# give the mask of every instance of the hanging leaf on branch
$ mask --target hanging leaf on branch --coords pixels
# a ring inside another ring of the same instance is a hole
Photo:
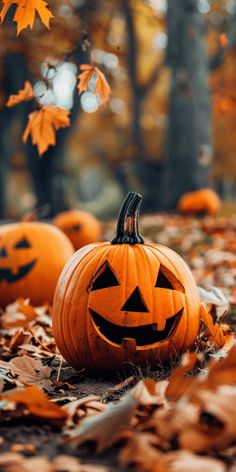
[[[109,100],[111,93],[111,89],[104,74],[99,70],[96,66],[88,64],[82,64],[79,68],[83,71],[78,77],[79,81],[78,86],[78,90],[79,94],[85,91],[89,90],[89,87],[92,80],[96,79],[93,91],[93,93],[98,94],[101,101],[101,103],[105,103]]]
[[[34,98],[34,92],[31,84],[29,81],[25,81],[24,88],[20,90],[19,91],[17,94],[11,95],[10,96],[6,104],[7,107],[12,107],[17,105],[22,102],[30,100]]]
[[[48,149],[49,145],[56,145],[56,140],[55,131],[60,128],[68,127],[70,124],[69,111],[58,107],[50,106],[43,106],[40,110],[32,112],[28,117],[29,118],[28,123],[25,130],[23,134],[23,141],[25,144],[28,138],[29,134],[31,134],[32,142],[33,144],[37,145],[38,152],[40,156]]]
[[[2,9],[0,13],[0,19],[1,23],[2,23],[8,11],[13,4],[17,5],[15,13],[13,19],[17,24],[17,36],[23,30],[29,26],[32,30],[34,24],[36,13],[38,14],[43,24],[49,29],[49,22],[53,15],[49,9],[46,1],[42,0],[2,0],[3,5]]]

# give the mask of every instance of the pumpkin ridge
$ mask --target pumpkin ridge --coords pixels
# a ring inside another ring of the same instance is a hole
[[[69,326],[69,331],[70,345],[72,345],[75,353],[76,353],[76,356],[80,357],[80,361],[83,365],[82,359],[83,361],[82,357],[78,356],[78,351],[77,347],[76,342],[74,339],[74,335],[73,324],[72,321]],[[81,272],[80,277],[79,275],[79,280],[83,279],[83,274],[87,267],[86,258],[88,255],[93,258],[88,261],[90,262],[94,259],[96,260],[97,256],[97,252],[95,253],[97,246],[95,246],[90,252],[86,253],[85,258],[84,256],[83,261],[85,265]],[[76,294],[76,298],[78,296],[77,295],[75,291],[72,294],[71,299],[67,300],[67,303],[69,303],[71,307],[74,307],[75,304],[74,299]],[[73,308],[69,313],[69,320],[74,319],[74,313]],[[90,341],[87,330],[85,330],[85,335],[90,348]],[[89,354],[94,363],[93,353],[91,349],[89,349]],[[105,254],[110,246],[110,245],[106,248],[104,246],[106,243],[102,247],[98,246],[100,250],[107,249],[106,250]],[[76,276],[76,270],[78,270],[78,266],[76,263],[75,270],[73,276],[77,277]],[[87,322],[86,324],[88,325],[89,320],[87,318]],[[92,256],[91,252],[95,252]],[[102,252],[101,259],[104,254]],[[80,313],[79,316],[81,316]]]

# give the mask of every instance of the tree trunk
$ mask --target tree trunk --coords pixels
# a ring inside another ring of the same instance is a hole
[[[169,122],[167,136],[167,156],[168,160],[167,167],[167,209],[174,209],[180,196],[186,192],[209,186],[209,174],[212,157],[211,126],[210,100],[208,82],[208,62],[204,42],[203,18],[198,9],[198,2],[194,0],[168,0],[168,39],[167,62],[172,72],[170,96]]]

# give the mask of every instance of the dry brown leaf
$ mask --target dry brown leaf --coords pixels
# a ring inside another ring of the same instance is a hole
[[[130,424],[136,409],[137,404],[136,402],[129,393],[124,396],[117,404],[108,405],[104,411],[98,415],[91,416],[83,420],[80,426],[76,428],[70,433],[70,437],[63,442],[66,444],[71,444],[78,445],[88,441],[94,442],[96,447],[96,451],[100,452],[112,445],[120,438],[122,433],[130,428]]]
[[[69,472],[82,472],[82,467],[80,461],[76,458],[71,456],[65,455],[60,455],[56,457],[55,457],[51,463],[51,467],[50,472],[64,472],[62,471]]]
[[[221,327],[219,323],[214,323],[213,320],[212,316],[207,310],[203,302],[201,305],[201,313],[200,311],[201,318],[204,324],[209,331],[212,337],[212,342],[219,348],[223,347],[225,343],[225,336]]]
[[[148,378],[145,380],[139,381],[137,385],[130,391],[130,395],[134,398],[138,406],[144,406],[155,405],[156,407],[161,406],[166,403],[165,396],[165,392],[169,381],[162,381],[156,382],[152,379]]]
[[[105,409],[105,405],[101,402],[101,398],[97,396],[91,395],[90,396],[74,401],[68,403],[62,407],[68,414],[68,419],[65,426],[69,428],[81,422],[82,419],[88,416],[97,414],[103,412]]]
[[[118,384],[114,386],[108,388],[108,395],[111,394],[115,394],[113,393],[119,392],[124,389],[137,383],[138,381],[138,377],[134,375],[132,375],[124,380]]]
[[[118,461],[120,465],[134,468],[140,472],[148,472],[153,470],[153,467],[161,455],[157,448],[159,444],[158,438],[154,435],[149,433],[130,433],[126,443],[122,448],[119,454]]]
[[[37,417],[43,418],[57,423],[61,425],[64,424],[67,418],[67,413],[60,407],[54,403],[49,400],[46,394],[44,394],[41,390],[34,386],[29,386],[24,389],[19,391],[15,391],[2,395],[2,399],[22,405],[26,407],[29,413]]]
[[[179,444],[182,449],[188,449],[194,452],[201,452],[215,450],[223,450],[232,444],[235,439],[236,435],[235,408],[236,400],[236,387],[228,386],[223,386],[218,388],[214,393],[206,390],[197,390],[191,401],[196,404],[198,408],[197,421],[189,419],[189,422],[179,431],[178,440]]]
[[[2,23],[10,7],[14,4],[18,5],[17,6],[13,19],[17,24],[17,35],[24,29],[30,26],[31,30],[35,20],[36,11],[44,25],[49,29],[49,21],[53,16],[49,9],[46,1],[42,0],[2,0],[3,4],[3,7],[0,13],[0,19]]]
[[[15,106],[24,101],[27,101],[33,99],[34,95],[34,92],[31,84],[29,81],[25,81],[24,88],[20,90],[19,90],[18,94],[12,95],[11,94],[6,104],[7,107],[11,107]]]
[[[207,377],[202,380],[202,384],[203,388],[213,389],[221,385],[231,385],[236,383],[236,345],[235,343],[228,352],[226,357],[218,361],[214,360],[209,364],[208,369]]]
[[[165,454],[160,458],[150,471],[151,472],[225,472],[226,468],[225,464],[221,461],[217,459],[209,457],[195,455],[186,451],[178,451]]]
[[[99,466],[87,464],[81,464],[78,458],[66,455],[60,455],[55,458],[51,460],[45,456],[25,457],[20,454],[15,453],[11,452],[5,452],[0,455],[0,467],[2,472],[32,472],[32,470],[43,472],[108,472],[108,468],[104,466]]]
[[[196,365],[199,359],[200,359],[200,355],[196,353],[187,353],[182,357],[182,361],[180,366],[174,369],[170,377],[168,385],[166,391],[166,398],[171,401],[175,401],[179,399],[183,394],[186,394],[191,387],[194,382],[195,384],[195,377],[186,376],[186,373],[189,373]]]
[[[19,299],[13,303],[8,305],[5,310],[0,319],[1,325],[4,329],[7,329],[17,327],[26,327],[31,321],[37,317],[37,313],[34,307],[30,305],[28,300]]]
[[[0,361],[0,367],[6,369],[10,372],[12,376],[17,376],[17,384],[20,386],[32,385],[33,384],[37,385],[38,387],[45,388],[49,387],[51,384],[50,375],[51,377],[51,368],[44,366],[40,360],[27,356],[13,358],[10,362]]]
[[[96,67],[92,65],[88,64],[83,64],[79,67],[83,72],[78,76],[79,80],[78,87],[79,95],[84,91],[87,91],[89,87],[91,81],[95,75],[96,79],[94,90],[94,93],[98,93],[101,103],[105,103],[110,99],[111,90],[109,85],[104,74]]]
[[[37,146],[38,152],[40,156],[48,149],[49,145],[56,145],[56,138],[55,131],[60,128],[68,127],[70,124],[69,111],[58,107],[48,106],[44,106],[39,110],[31,113],[28,117],[28,123],[23,134],[23,142],[26,143],[28,137],[31,133],[32,143]]]

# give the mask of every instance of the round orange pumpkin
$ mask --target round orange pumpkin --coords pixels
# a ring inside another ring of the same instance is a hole
[[[52,303],[55,287],[59,276],[65,264],[74,251],[71,243],[67,237],[57,228],[45,223],[39,222],[20,222],[1,226],[0,231],[0,306],[5,306],[15,300],[19,297],[30,298],[30,302],[35,305],[40,305],[45,302]]]
[[[203,214],[216,215],[220,209],[221,205],[221,202],[218,196],[212,189],[208,188],[204,188],[191,192],[185,193],[180,199],[178,203],[178,210],[183,213],[196,214]]]
[[[172,250],[164,246],[156,244],[145,244],[138,231],[138,211],[142,196],[131,191],[123,203],[118,220],[116,237],[110,242],[88,245],[75,253],[65,267],[59,279],[55,293],[53,307],[53,327],[56,343],[61,353],[69,364],[79,369],[84,367],[90,369],[97,367],[102,369],[119,368],[131,363],[141,365],[157,365],[158,361],[167,359],[192,345],[199,331],[200,319],[200,298],[192,273],[182,258]]]
[[[53,220],[53,224],[59,228],[65,233],[72,243],[75,250],[79,249],[84,246],[91,243],[101,241],[102,232],[101,229],[101,223],[97,220],[95,216],[88,212],[79,210],[69,210],[64,212],[59,213]]]

